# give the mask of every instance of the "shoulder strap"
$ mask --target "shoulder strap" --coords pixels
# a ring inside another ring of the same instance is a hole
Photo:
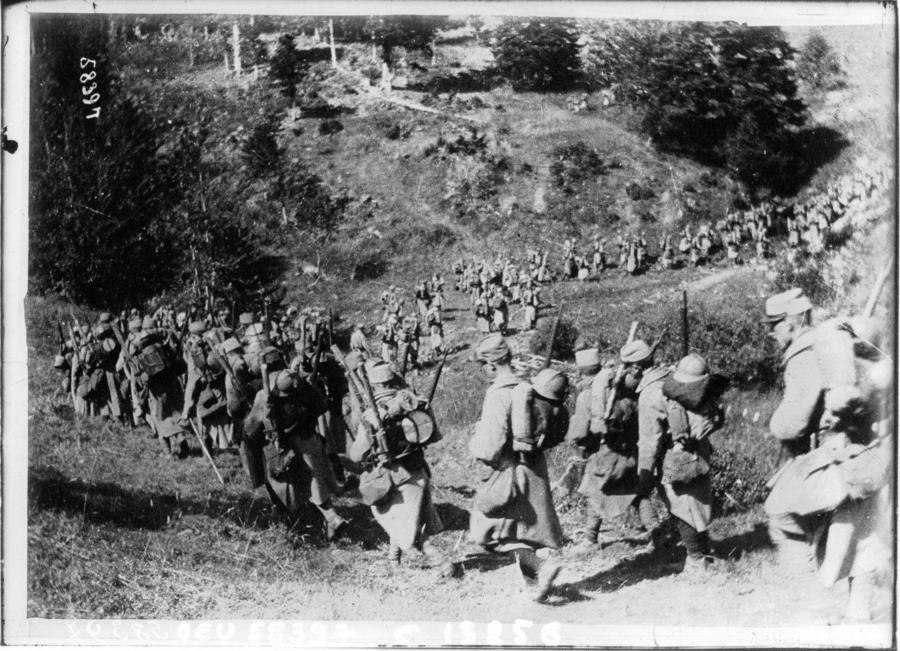
[[[673,442],[690,436],[690,426],[687,412],[685,408],[676,401],[668,398],[664,398],[666,409],[669,433]]]

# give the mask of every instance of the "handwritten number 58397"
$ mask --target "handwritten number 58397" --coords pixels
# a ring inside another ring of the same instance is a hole
[[[79,61],[82,71],[89,66],[93,69],[89,72],[82,73],[79,77],[79,81],[82,85],[82,95],[85,96],[81,101],[87,106],[93,105],[99,101],[100,97],[99,93],[94,92],[97,88],[96,81],[89,86],[84,85],[92,81],[97,77],[96,69],[96,60],[83,57]],[[86,115],[86,119],[99,119],[101,106],[97,106],[91,112]]]

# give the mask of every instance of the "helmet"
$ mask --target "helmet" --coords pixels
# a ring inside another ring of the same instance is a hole
[[[538,372],[531,382],[535,392],[539,395],[548,400],[555,401],[560,401],[564,399],[568,385],[568,380],[566,376],[560,372],[549,367]]]
[[[682,383],[690,383],[700,381],[709,377],[708,365],[706,359],[698,354],[692,353],[682,359],[679,363],[673,375],[673,379]]]
[[[623,363],[638,363],[647,360],[650,356],[651,351],[649,345],[642,340],[634,340],[623,347],[620,352],[620,358]]]

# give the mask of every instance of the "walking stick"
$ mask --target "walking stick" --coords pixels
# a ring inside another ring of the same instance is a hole
[[[214,462],[212,457],[203,440],[199,430],[192,420],[187,419],[191,429],[196,437],[204,455],[209,462],[219,482],[225,487],[225,482]],[[199,415],[198,420],[199,422]]]

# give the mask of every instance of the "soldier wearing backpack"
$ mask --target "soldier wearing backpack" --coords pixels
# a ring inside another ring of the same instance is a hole
[[[317,418],[329,408],[322,395],[301,376],[285,369],[271,371],[267,371],[263,377],[263,388],[256,394],[253,405],[245,422],[242,449],[252,488],[257,489],[265,485],[270,497],[280,509],[296,514],[306,500],[321,513],[326,525],[326,540],[333,540],[346,522],[334,509],[332,499],[336,487],[327,462],[323,445],[316,433]]]
[[[580,374],[574,411],[566,439],[580,448],[586,460],[583,477],[577,491],[587,498],[586,520],[579,548],[583,551],[594,550],[600,541],[600,529],[603,521],[621,516],[634,503],[647,532],[654,532],[656,520],[650,501],[639,497],[637,466],[638,429],[636,388],[641,378],[642,362],[650,348],[641,342],[644,346],[630,344],[624,350],[623,373],[615,387],[616,368],[602,365],[599,353],[594,347],[576,352],[576,364]]]
[[[179,377],[185,367],[184,362],[177,359],[164,334],[158,330],[155,320],[147,315],[142,322],[142,331],[134,339],[132,356],[141,370],[140,382],[146,395],[148,406],[147,418],[166,450],[174,456],[183,457],[187,455],[188,449],[185,426],[181,421],[184,394],[180,384]]]
[[[425,447],[440,440],[441,436],[425,399],[413,393],[385,362],[370,362],[365,372],[371,384],[375,406],[370,405],[363,411],[355,439],[348,451],[348,458],[361,471],[359,489],[363,503],[370,506],[374,518],[389,536],[388,559],[398,564],[403,554],[415,550],[424,554],[430,565],[442,565],[445,559],[427,539],[444,530],[432,499],[430,482],[431,472],[424,454]],[[378,416],[373,412],[373,408],[378,408]]]
[[[690,354],[681,360],[674,371],[658,367],[650,368],[644,375],[638,387],[639,450],[638,467],[639,480],[645,485],[654,474],[662,489],[660,495],[674,520],[687,553],[684,571],[695,571],[705,568],[712,559],[712,551],[707,531],[712,517],[712,491],[709,462],[712,448],[708,437],[722,425],[724,414],[719,405],[719,399],[727,386],[727,379],[720,375],[710,373],[705,359],[697,354]]]
[[[567,382],[565,376],[551,369],[541,370],[530,383],[522,381],[511,368],[512,353],[504,337],[497,332],[482,339],[476,349],[476,358],[492,382],[485,396],[481,417],[469,442],[469,450],[482,466],[470,519],[469,540],[492,552],[510,552],[515,556],[531,598],[540,602],[546,598],[561,567],[555,559],[539,560],[535,552],[541,548],[559,549],[563,542],[562,530],[553,504],[544,452],[561,442],[567,430],[568,413],[564,404]]]
[[[227,407],[226,372],[219,356],[212,351],[212,346],[219,345],[215,338],[224,334],[215,330],[205,331],[203,322],[196,322],[191,329],[191,338],[188,343],[192,363],[189,369],[188,381],[185,388],[185,396],[183,414],[185,420],[196,417],[198,421],[198,432],[211,444],[207,446],[214,449],[224,449],[234,445],[232,423]]]
[[[889,482],[894,461],[892,433],[885,405],[886,393],[892,389],[892,373],[883,371],[891,363],[877,345],[878,333],[866,319],[827,321],[813,328],[811,321],[812,304],[799,288],[770,297],[764,306],[772,337],[782,351],[784,370],[784,395],[769,424],[769,430],[780,442],[789,459],[768,482],[771,492],[765,504],[771,538],[776,544],[783,573],[795,585],[801,598],[818,592],[812,560],[818,570],[819,583],[831,588],[840,579],[849,578],[850,594],[845,619],[851,622],[869,620],[879,615],[876,603],[880,579],[890,568],[893,547],[890,528],[891,499]]]

